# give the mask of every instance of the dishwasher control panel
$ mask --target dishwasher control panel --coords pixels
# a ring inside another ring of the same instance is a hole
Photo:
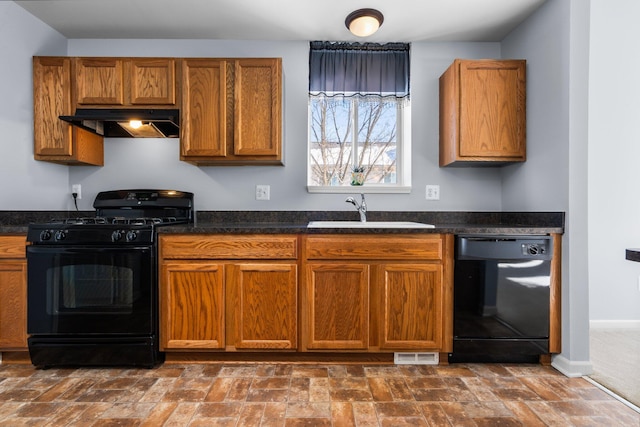
[[[526,236],[492,235],[457,235],[456,259],[476,259],[501,260],[538,259],[547,260],[551,259],[553,250],[553,236],[534,236],[530,235]]]

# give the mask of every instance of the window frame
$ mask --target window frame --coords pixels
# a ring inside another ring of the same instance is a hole
[[[307,185],[307,191],[310,193],[321,193],[348,194],[356,192],[366,194],[380,194],[384,193],[393,194],[403,194],[410,193],[412,188],[411,183],[411,105],[410,100],[402,99],[398,99],[397,111],[396,160],[396,184],[365,184],[361,186],[344,185],[338,186],[323,186],[310,184],[311,174],[311,163],[310,159],[311,151],[311,132],[309,132],[312,122],[311,102],[308,102],[307,125],[306,173]],[[357,138],[353,138],[352,144],[357,144]],[[312,95],[307,99],[310,101]]]

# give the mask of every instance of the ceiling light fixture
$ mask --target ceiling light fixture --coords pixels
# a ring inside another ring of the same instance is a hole
[[[348,15],[345,21],[346,26],[350,32],[359,37],[366,37],[375,33],[382,24],[384,20],[383,14],[379,10],[368,8],[360,9],[353,12]]]

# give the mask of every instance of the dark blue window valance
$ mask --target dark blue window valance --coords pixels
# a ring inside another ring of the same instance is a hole
[[[347,96],[356,95],[365,95],[392,96],[398,98],[409,98],[410,59],[409,57],[410,45],[405,43],[389,43],[385,44],[367,43],[347,43],[315,41],[310,43],[309,74],[309,91],[311,95]]]

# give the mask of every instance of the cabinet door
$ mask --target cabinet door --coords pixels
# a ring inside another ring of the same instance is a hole
[[[227,135],[227,120],[226,61],[211,59],[182,59],[182,81],[181,126],[180,130],[181,156],[186,157],[224,157],[227,153],[226,143]]]
[[[124,105],[124,76],[123,65],[124,61],[120,58],[75,58],[75,79],[76,102],[78,106],[93,105]]]
[[[439,79],[440,95],[440,147],[439,162],[440,166],[478,163],[500,165],[512,162],[524,162],[526,158],[526,60],[464,60],[456,59]]]
[[[27,347],[27,333],[26,329],[27,321],[27,306],[26,302],[27,298],[26,292],[27,286],[26,260],[22,261],[0,260],[0,350],[25,350]],[[22,248],[24,253],[24,244]]]
[[[128,71],[128,79],[126,87],[129,87],[130,101],[130,105],[174,105],[176,102],[175,87],[176,89],[175,74],[175,60],[166,58],[132,58],[127,61]]]
[[[237,59],[235,65],[235,84],[234,117],[235,122],[234,141],[234,153],[239,156],[269,156],[280,159],[281,155],[281,60],[276,58],[258,58],[254,59]]]
[[[367,350],[369,342],[369,302],[370,296],[369,265],[360,263],[326,264],[315,263],[306,265],[306,275],[305,294],[303,298],[303,306],[306,314],[305,331],[306,349],[361,350]]]
[[[228,265],[227,290],[229,297],[229,303],[227,309],[227,318],[232,321],[227,330],[230,334],[229,341],[233,341],[237,349],[297,349],[297,264],[248,263],[243,264]]]
[[[61,115],[68,115],[72,113],[71,98],[71,59],[63,57],[33,57],[34,110],[34,148],[35,158],[39,160],[45,160],[50,156],[64,157],[68,158],[72,156],[72,143],[71,126],[57,117]]]
[[[526,130],[525,119],[525,67],[523,61],[461,61],[460,69],[460,155],[465,157],[484,156],[523,158],[525,153]]]
[[[224,272],[223,265],[204,262],[166,262],[161,265],[160,292],[160,350],[173,349],[221,349],[225,347],[224,298]]]
[[[380,317],[381,321],[380,334],[380,348],[398,350],[437,350],[441,348],[442,342],[442,293],[443,273],[441,264],[380,264],[376,273],[378,285],[382,288],[379,293],[382,299]]]

